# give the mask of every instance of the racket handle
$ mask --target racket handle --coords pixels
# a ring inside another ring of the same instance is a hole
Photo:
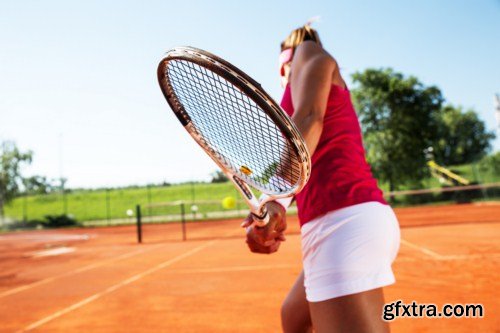
[[[262,207],[261,212],[263,214],[259,215],[258,215],[252,212],[253,219],[254,221],[254,225],[259,226],[257,227],[262,227],[268,224],[269,222],[269,215],[266,208],[264,207]]]

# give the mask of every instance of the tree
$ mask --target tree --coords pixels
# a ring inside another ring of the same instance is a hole
[[[484,122],[479,119],[477,113],[472,110],[465,111],[460,107],[455,107],[451,105],[444,106],[439,114],[438,131],[438,139],[433,146],[434,150],[434,155],[437,161],[445,165],[453,165],[471,163],[479,160],[486,155],[490,148],[490,141],[495,138],[495,133],[487,131]]]
[[[56,186],[51,183],[45,176],[41,176],[35,175],[37,176],[32,176],[27,178],[23,178],[22,181],[26,193],[35,194],[46,194],[53,191],[61,186]]]
[[[404,184],[418,185],[428,172],[423,151],[436,140],[438,115],[443,103],[443,98],[440,90],[434,86],[425,86],[416,78],[412,76],[407,77],[390,69],[369,69],[353,74],[353,80],[357,87],[353,91],[353,96],[363,132],[368,161],[372,166],[375,176],[381,180],[388,182],[391,191]]]
[[[25,152],[21,152],[17,147],[14,142],[6,141],[1,144],[0,149],[0,220],[3,220],[4,214],[4,205],[14,198],[18,194],[20,185],[22,182],[21,169],[23,165],[32,163],[32,151]]]
[[[211,178],[211,183],[221,183],[226,182],[229,180],[223,172],[219,170],[217,170],[211,174],[212,180]]]
[[[490,170],[495,174],[496,174],[500,175],[500,151],[485,157],[480,160],[479,165],[480,170],[484,172]]]

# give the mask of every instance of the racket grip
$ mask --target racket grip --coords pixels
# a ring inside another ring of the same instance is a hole
[[[254,221],[254,225],[259,226],[257,227],[262,227],[268,224],[270,219],[269,215],[266,208],[264,206],[261,211],[262,215],[258,215],[252,212],[253,219]]]

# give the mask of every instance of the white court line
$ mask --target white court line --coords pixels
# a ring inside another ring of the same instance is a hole
[[[87,234],[76,235],[66,234],[27,234],[29,235],[24,234],[20,235],[14,234],[9,234],[5,235],[0,235],[0,241],[26,240],[39,241],[59,241],[82,240],[87,240],[91,238],[91,236]]]
[[[485,254],[480,254],[460,255],[450,255],[442,256],[442,258],[437,260],[446,261],[455,261],[477,259],[493,259],[498,258],[500,257],[500,253],[483,253]]]
[[[424,247],[420,246],[417,245],[403,239],[401,239],[400,242],[405,245],[409,247],[417,250],[433,258],[438,260],[443,258],[445,257],[441,255]]]
[[[163,262],[154,267],[143,272],[132,276],[130,278],[126,279],[121,282],[111,286],[100,292],[86,298],[72,305],[54,313],[33,323],[18,331],[16,333],[26,332],[32,330],[68,313],[85,305],[95,300],[116,290],[142,278],[156,272],[177,262],[198,252],[215,243],[218,240],[213,240],[197,247],[185,253]]]
[[[59,256],[59,255],[71,253],[75,251],[75,248],[71,247],[66,247],[62,246],[64,247],[58,247],[46,250],[39,251],[31,253],[31,257],[36,258],[50,256]]]
[[[175,273],[179,274],[192,273],[212,273],[231,272],[252,271],[261,270],[284,269],[293,268],[298,267],[298,265],[284,264],[279,264],[277,265],[262,265],[240,266],[221,267],[211,268],[200,268],[177,270],[171,270],[167,273]]]
[[[484,259],[488,260],[493,259],[500,258],[500,253],[485,253],[483,254],[458,255],[441,256],[441,258],[404,258],[396,259],[396,263],[399,262],[409,262],[430,261],[460,261],[473,260]]]
[[[54,281],[61,278],[76,274],[102,266],[106,264],[137,255],[142,253],[147,252],[166,245],[164,243],[159,245],[152,246],[149,248],[143,249],[136,251],[128,253],[106,260],[96,263],[90,264],[86,266],[58,275],[51,277],[46,278],[35,282],[5,291],[0,293],[0,298],[4,297],[24,291],[35,287],[41,285]]]

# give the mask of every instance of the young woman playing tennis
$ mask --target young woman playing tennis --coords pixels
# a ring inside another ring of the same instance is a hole
[[[312,172],[309,182],[296,197],[301,227],[303,270],[282,305],[282,325],[284,332],[308,332],[314,327],[315,332],[389,332],[389,327],[381,318],[384,300],[382,287],[395,282],[391,267],[399,247],[399,226],[392,209],[387,205],[366,161],[359,123],[352,104],[350,94],[341,75],[336,60],[324,50],[316,31],[307,25],[293,31],[281,45],[281,75],[286,88],[280,105],[292,118],[304,138],[312,156]],[[277,251],[284,238],[283,233],[286,228],[285,213],[287,203],[274,201],[266,204],[272,221],[264,228],[253,227],[251,214],[242,225],[247,228],[247,244],[254,253],[272,253]]]

